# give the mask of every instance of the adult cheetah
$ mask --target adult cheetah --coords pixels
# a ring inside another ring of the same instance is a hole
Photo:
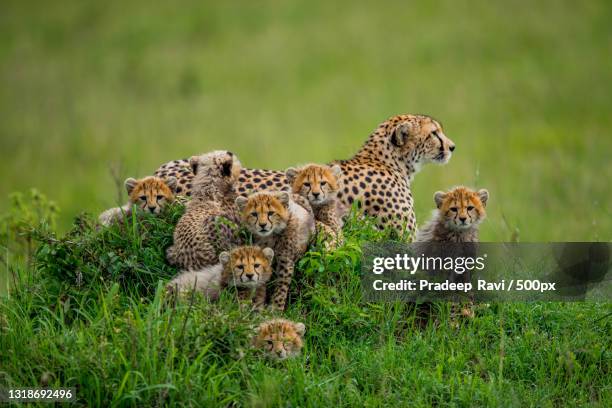
[[[337,164],[341,167],[343,176],[337,198],[346,206],[351,206],[355,202],[367,215],[376,217],[380,228],[391,228],[401,235],[414,232],[416,223],[410,186],[411,180],[424,164],[431,163],[444,164],[448,162],[456,145],[444,134],[440,123],[429,116],[423,115],[404,114],[393,116],[379,125],[356,154],[350,159],[333,161],[330,165]],[[238,195],[247,196],[250,192],[279,190],[290,191],[290,184],[287,180],[284,172],[259,169],[249,169],[243,168],[236,185]],[[188,160],[176,160],[162,165],[154,175],[163,178],[174,177],[178,179],[177,195],[190,195],[193,176]]]

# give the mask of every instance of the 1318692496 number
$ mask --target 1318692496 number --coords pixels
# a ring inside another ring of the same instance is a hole
[[[7,389],[0,389],[0,402],[27,402],[46,401],[50,402],[59,401],[75,401],[75,388],[9,388]]]

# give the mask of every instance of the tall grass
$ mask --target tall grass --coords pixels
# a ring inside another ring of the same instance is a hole
[[[457,327],[449,322],[449,306],[438,304],[426,319],[410,305],[399,303],[371,304],[362,300],[360,276],[361,245],[365,242],[385,240],[389,237],[375,230],[369,222],[352,217],[345,229],[346,243],[335,252],[326,252],[317,244],[298,264],[285,315],[307,325],[303,356],[286,362],[271,362],[248,345],[256,324],[272,315],[240,309],[233,293],[225,292],[217,304],[197,296],[177,300],[167,298],[162,287],[175,271],[164,263],[163,255],[171,237],[172,226],[183,209],[171,206],[160,219],[149,216],[107,229],[99,229],[83,215],[64,238],[44,230],[34,235],[38,243],[33,268],[22,269],[8,298],[0,299],[0,387],[34,386],[75,387],[80,406],[159,406],[169,404],[205,406],[381,406],[482,405],[513,406],[610,405],[611,322],[603,317],[610,308],[594,304],[499,304],[481,308],[474,321],[464,321]]]

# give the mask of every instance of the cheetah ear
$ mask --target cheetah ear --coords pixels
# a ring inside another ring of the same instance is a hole
[[[228,252],[224,251],[219,254],[219,260],[222,265],[226,265],[229,261],[230,259],[230,255]]]
[[[200,163],[199,158],[199,156],[192,156],[189,160],[189,162],[192,172],[194,175],[197,174],[197,171]]]
[[[488,190],[484,189],[482,189],[478,191],[478,193],[479,197],[484,207],[486,207],[487,202],[489,197],[489,194]]]
[[[233,158],[231,157],[227,159],[221,164],[221,172],[224,177],[228,177],[232,176]]]
[[[286,207],[288,207],[290,199],[290,196],[288,192],[284,191],[277,193],[277,197],[282,204]]]
[[[262,252],[269,262],[272,263],[274,255],[274,253],[273,249],[272,249],[268,247],[264,248]]]
[[[289,183],[292,184],[297,176],[298,172],[299,171],[295,168],[291,167],[287,169],[286,168],[285,175]]]
[[[170,176],[165,180],[165,184],[174,192],[176,192],[176,187],[177,189],[178,182],[176,178],[172,176]]]
[[[237,156],[230,152],[228,152],[228,154],[232,159],[232,164],[230,168],[230,176],[234,179],[238,179],[242,170],[242,165],[240,161]]]
[[[294,327],[297,333],[300,337],[303,337],[305,333],[306,329],[304,323],[298,322],[299,323],[294,323]]]
[[[235,200],[235,203],[240,212],[244,211],[245,208],[247,204],[248,200],[247,198],[242,196],[238,196]]]
[[[331,167],[331,171],[334,176],[337,179],[339,179],[342,175],[343,174],[341,166],[336,164]]]
[[[403,146],[408,138],[412,131],[412,124],[409,122],[405,122],[398,125],[394,130],[391,135],[390,141],[393,145],[398,147]]]
[[[437,191],[434,195],[434,200],[437,207],[438,208],[440,208],[445,197],[446,197],[446,193],[445,193],[441,191]]]
[[[124,184],[128,195],[130,195],[136,186],[138,182],[139,181],[133,178],[129,178],[125,180]]]

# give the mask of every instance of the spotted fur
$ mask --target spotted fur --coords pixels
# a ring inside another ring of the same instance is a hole
[[[431,219],[417,234],[416,242],[479,242],[478,226],[486,218],[486,207],[489,196],[487,189],[482,189],[477,192],[473,191],[468,188],[461,186],[453,189],[446,193],[439,191],[434,194],[434,199],[437,208],[434,212]]]
[[[236,204],[241,213],[241,221],[252,233],[256,244],[273,248],[275,255],[275,289],[272,299],[272,308],[279,310],[284,310],[294,268],[295,262],[306,252],[309,242],[315,232],[314,214],[302,205],[309,206],[307,202],[302,204],[298,203],[304,199],[296,195],[291,195],[287,192],[259,192],[251,195],[247,198],[239,196],[236,200]]]
[[[326,246],[330,249],[335,248],[342,243],[342,217],[346,210],[336,197],[339,189],[339,180],[342,174],[341,166],[337,165],[331,166],[313,164],[309,164],[298,169],[294,168],[290,168],[286,170],[286,176],[289,183],[291,184],[292,192],[306,198],[309,202],[313,210],[315,216],[317,231],[319,234],[323,234]]]
[[[222,252],[219,256],[218,263],[198,270],[181,272],[167,284],[167,290],[172,293],[182,293],[195,290],[204,294],[212,300],[216,300],[221,290],[229,286],[237,288],[241,300],[252,299],[255,307],[264,305],[266,293],[266,285],[272,274],[272,262],[274,254],[273,250],[269,248],[262,248],[255,246],[241,246],[233,248],[230,252]]]
[[[128,195],[128,203],[121,207],[112,208],[105,211],[99,216],[99,222],[103,225],[107,226],[115,222],[122,222],[124,218],[130,216],[133,208],[146,213],[159,214],[164,207],[175,200],[174,191],[177,185],[177,180],[173,177],[168,177],[165,181],[157,177],[148,177],[138,180],[131,178],[126,179],[124,184]]]
[[[239,221],[239,217],[234,203],[236,197],[233,186],[241,168],[239,160],[231,152],[223,151],[215,151],[199,156],[194,156],[190,161],[192,170],[194,174],[192,200],[187,204],[185,213],[178,222],[174,232],[174,243],[167,251],[167,258],[170,264],[175,265],[184,270],[197,270],[216,263],[221,252],[229,250],[231,246],[241,243],[234,234]]]
[[[423,115],[404,114],[392,117],[378,126],[358,152],[351,159],[332,162],[341,166],[343,176],[339,183],[338,200],[348,208],[355,202],[368,215],[377,218],[378,224],[381,228],[391,228],[401,235],[414,232],[417,224],[413,209],[413,199],[410,188],[411,180],[424,164],[431,163],[446,164],[451,157],[455,144],[445,136],[440,123],[430,117]],[[290,186],[284,172],[256,169],[243,169],[236,185],[238,194],[246,196],[250,193],[260,191],[290,191]],[[175,176],[179,181],[178,194],[190,194],[189,184],[192,178],[187,161],[176,160],[162,165],[154,174],[161,177]]]
[[[221,277],[221,283],[222,287],[233,286],[237,288],[240,299],[252,298],[253,303],[256,308],[260,308],[265,304],[266,294],[266,286],[272,275],[272,264],[274,256],[274,251],[270,248],[261,248],[257,246],[245,246],[232,249],[230,252],[222,252],[220,255],[220,260],[224,267]]]
[[[303,348],[303,338],[306,329],[304,323],[298,323],[283,319],[274,319],[262,323],[258,328],[256,333],[252,340],[253,347],[264,352],[269,357],[273,359],[280,360],[298,356]]]

